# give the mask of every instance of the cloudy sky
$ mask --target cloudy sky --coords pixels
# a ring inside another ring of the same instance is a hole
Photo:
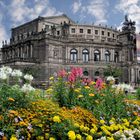
[[[116,27],[121,27],[121,25],[124,19],[124,15],[128,15],[132,20],[136,21],[137,27],[137,32],[140,32],[140,0],[0,0],[0,46],[2,41],[2,40],[9,39],[10,37],[10,30],[11,28],[22,24],[35,18],[39,16],[48,16],[59,15],[64,13],[65,14],[75,21],[79,23],[90,24],[94,23],[95,24],[101,24]]]

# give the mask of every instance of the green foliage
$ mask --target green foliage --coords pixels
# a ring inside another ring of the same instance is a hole
[[[140,99],[140,88],[138,88],[136,92],[136,96],[139,101]]]
[[[41,68],[35,67],[28,66],[30,67],[26,67],[23,69],[23,73],[26,73],[31,75],[35,78],[38,77],[38,76],[40,72],[39,73],[40,69]]]
[[[57,123],[58,122],[54,123],[52,123],[54,124],[50,126],[50,131],[51,129],[50,133],[50,137],[51,135],[59,140],[60,139],[61,140],[63,136],[63,138],[64,140],[68,139],[68,138],[67,134],[69,130],[75,130],[75,129],[70,120],[63,120],[63,122]]]
[[[3,107],[1,108],[0,109],[13,109],[19,107],[24,108],[28,107],[30,102],[31,98],[30,98],[32,94],[30,93],[26,95],[27,94],[21,91],[19,86],[18,85],[12,86],[5,84],[3,84],[0,88],[0,105]],[[11,97],[11,101],[10,99]],[[12,100],[13,98],[13,102]]]
[[[53,96],[55,101],[57,101],[61,107],[63,106],[70,107],[70,108],[76,105],[76,94],[74,93],[74,89],[68,85],[67,85],[66,81],[62,78],[59,78],[57,82],[55,84],[54,82],[53,88],[53,92],[54,96]]]
[[[101,99],[97,105],[96,103],[93,110],[93,114],[97,117],[95,118],[99,118],[101,117],[108,121],[109,121],[109,119],[113,117],[118,119],[121,118],[127,117],[126,108],[126,102],[125,104],[124,99],[125,95],[123,93],[119,94],[116,94],[114,90],[110,87],[108,88],[106,88],[103,92],[105,96]]]
[[[104,76],[108,76],[119,77],[122,75],[122,70],[121,69],[117,67],[113,67],[109,65],[108,66],[105,70],[104,72]]]

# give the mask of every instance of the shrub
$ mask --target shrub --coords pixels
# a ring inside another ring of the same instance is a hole
[[[73,123],[78,123],[78,124],[90,127],[93,125],[91,124],[96,124],[98,121],[97,120],[90,111],[87,110],[77,106],[78,107],[75,107],[71,109],[70,109],[63,107],[60,112],[60,115],[66,119],[72,120]]]
[[[139,87],[136,91],[136,95],[138,100],[140,100],[140,89]]]

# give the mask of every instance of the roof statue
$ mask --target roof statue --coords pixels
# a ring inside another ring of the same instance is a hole
[[[130,31],[135,32],[135,28],[136,30],[135,25],[136,24],[134,20],[133,22],[130,18],[130,20],[128,19],[128,15],[125,15],[125,20],[123,24],[122,31]]]

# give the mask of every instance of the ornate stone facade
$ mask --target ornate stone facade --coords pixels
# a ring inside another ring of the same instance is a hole
[[[90,76],[95,80],[99,77],[104,78],[104,72],[108,65],[114,68],[120,68],[123,73],[121,77],[117,77],[118,81],[123,82],[130,82],[137,83],[139,79],[139,67],[137,63],[136,48],[135,26],[135,22],[129,21],[126,15],[125,21],[121,32],[111,27],[103,26],[77,24],[65,15],[60,16],[46,17],[39,17],[34,20],[12,29],[10,44],[4,43],[1,50],[2,52],[2,60],[1,65],[10,65],[10,66],[23,69],[27,67],[38,68],[39,75],[37,76],[36,81],[41,82],[48,81],[48,79],[51,75],[55,74],[58,70],[63,68],[69,71],[71,66],[82,67],[86,76]]]

